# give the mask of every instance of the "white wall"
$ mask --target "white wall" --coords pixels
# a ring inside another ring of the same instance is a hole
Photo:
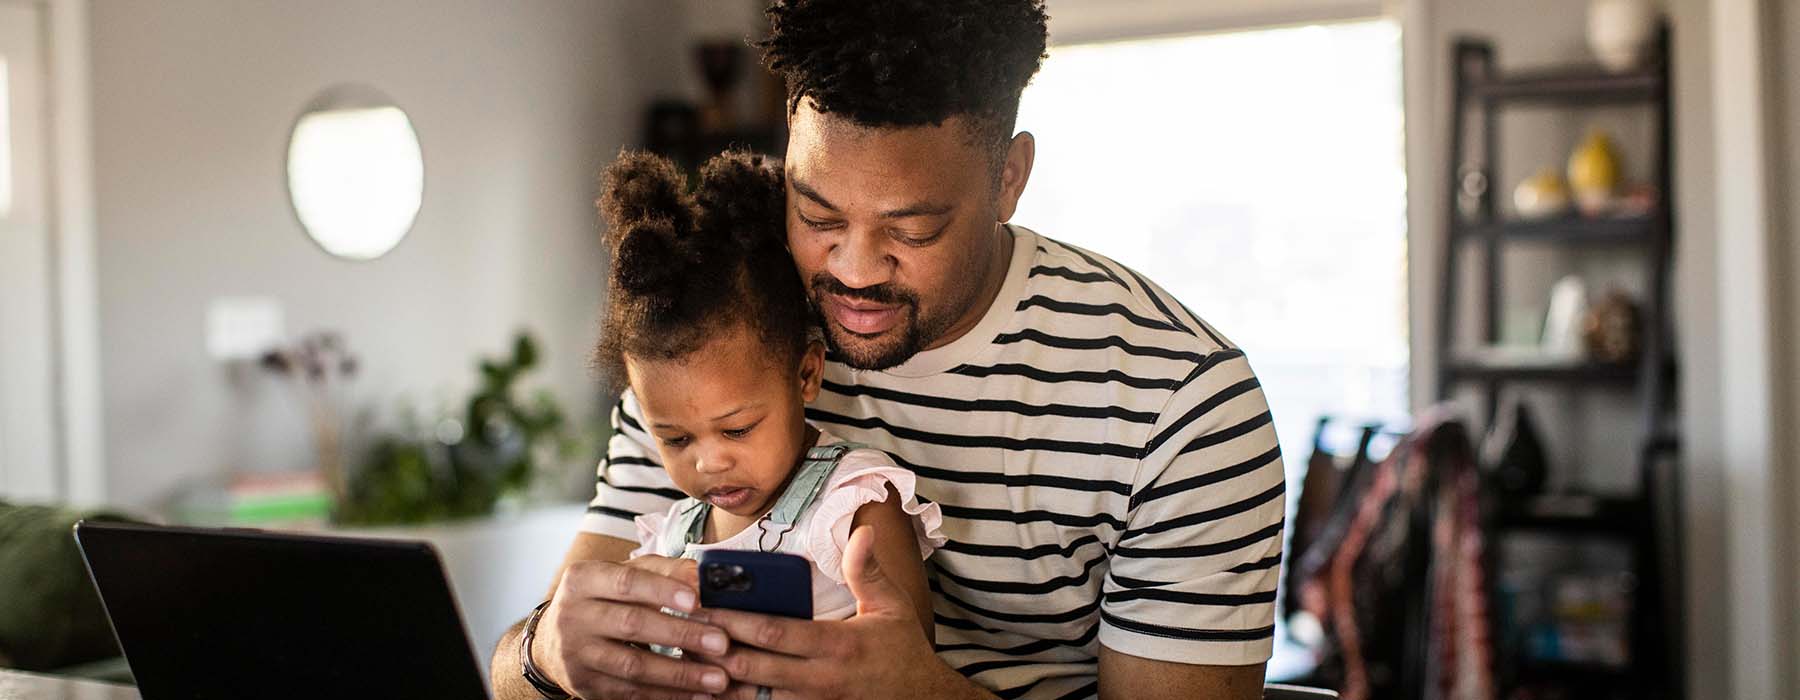
[[[1724,360],[1715,342],[1719,283],[1717,267],[1714,136],[1716,128],[1712,91],[1712,44],[1711,0],[1672,0],[1669,10],[1675,31],[1674,94],[1675,114],[1677,264],[1674,301],[1679,331],[1687,340],[1678,348],[1684,372],[1681,378],[1683,453],[1686,464],[1683,474],[1685,601],[1689,697],[1729,697],[1731,628],[1729,622],[1726,542],[1726,502],[1722,463],[1722,402],[1716,375]]]
[[[1745,510],[1728,493],[1727,423],[1743,419],[1742,409],[1726,399],[1720,376],[1736,358],[1719,343],[1724,287],[1733,281],[1720,267],[1721,219],[1718,182],[1733,166],[1721,163],[1716,148],[1719,130],[1736,128],[1736,117],[1718,107],[1716,65],[1721,47],[1714,41],[1716,0],[1671,0],[1667,5],[1675,28],[1676,224],[1678,233],[1675,306],[1683,371],[1679,388],[1682,397],[1684,546],[1687,679],[1690,698],[1750,697],[1735,666],[1742,665],[1735,650],[1768,643],[1747,633],[1742,618],[1758,616],[1738,599],[1745,553],[1731,551],[1734,512]]]
[[[308,467],[311,451],[297,398],[285,385],[253,376],[237,380],[203,353],[205,306],[221,296],[270,296],[284,304],[288,332],[339,329],[364,363],[355,394],[384,421],[402,396],[426,402],[457,398],[473,383],[476,355],[501,351],[515,328],[530,328],[544,344],[550,368],[540,376],[578,416],[594,416],[598,397],[585,365],[604,284],[594,201],[596,173],[620,148],[637,141],[642,106],[685,65],[673,41],[674,11],[657,2],[418,0],[387,2],[237,0],[170,0],[156,3],[98,2],[91,10],[100,315],[109,501],[133,507],[151,507],[186,479],[222,474],[226,469],[272,470]],[[289,209],[283,179],[286,138],[301,106],[329,84],[365,82],[383,90],[408,112],[419,135],[426,167],[424,201],[412,234],[389,256],[354,264],[326,256],[305,237]]]
[[[57,396],[54,275],[51,149],[48,143],[51,90],[45,61],[47,46],[45,7],[29,3],[0,5],[0,147],[6,150],[0,157],[0,219],[0,496],[20,500],[53,499],[61,492],[56,415],[44,407],[54,405]]]
[[[1685,385],[1707,384],[1717,403],[1695,409],[1716,414],[1713,434],[1696,432],[1704,441],[1689,449],[1695,475],[1719,482],[1719,538],[1689,542],[1691,547],[1723,550],[1704,553],[1721,566],[1690,571],[1691,595],[1716,597],[1717,618],[1694,617],[1696,624],[1726,626],[1718,653],[1731,697],[1794,697],[1800,690],[1792,661],[1796,646],[1794,598],[1795,435],[1787,430],[1795,396],[1791,317],[1787,313],[1793,261],[1789,259],[1788,180],[1784,175],[1785,146],[1795,129],[1783,99],[1792,78],[1782,67],[1787,34],[1779,23],[1789,4],[1762,0],[1715,0],[1704,4],[1708,13],[1711,69],[1707,82],[1692,86],[1694,96],[1711,101],[1712,173],[1695,191],[1714,197],[1708,240],[1713,250],[1715,283],[1710,289],[1707,343],[1716,347],[1716,364],[1697,366]]]

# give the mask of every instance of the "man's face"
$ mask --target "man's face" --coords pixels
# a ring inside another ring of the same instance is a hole
[[[787,231],[791,251],[833,348],[844,362],[859,369],[882,369],[900,364],[919,351],[947,343],[976,323],[985,309],[981,292],[997,256],[1006,256],[1011,243],[997,240],[996,225],[1010,216],[1016,193],[995,186],[988,151],[972,142],[963,117],[950,118],[938,126],[869,128],[830,114],[822,114],[803,103],[791,119],[787,158]]]

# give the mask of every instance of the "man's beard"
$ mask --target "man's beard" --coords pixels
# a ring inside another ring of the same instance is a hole
[[[885,284],[858,289],[849,288],[828,273],[819,273],[812,278],[809,288],[812,309],[825,333],[828,348],[837,360],[851,367],[862,370],[883,370],[902,364],[940,336],[951,324],[945,320],[928,317],[921,320],[918,296],[910,290]],[[899,306],[903,309],[901,322],[893,328],[874,336],[855,333],[838,325],[824,313],[821,298],[827,294],[854,300],[863,300],[878,304]]]

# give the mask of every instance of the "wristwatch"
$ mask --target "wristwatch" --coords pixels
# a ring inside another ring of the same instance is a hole
[[[519,653],[523,678],[534,687],[541,696],[547,700],[573,700],[574,696],[546,677],[537,667],[532,659],[531,650],[537,625],[551,601],[547,600],[535,607],[528,619],[522,633]]]

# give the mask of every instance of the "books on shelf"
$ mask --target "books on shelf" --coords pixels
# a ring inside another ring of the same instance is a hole
[[[171,518],[181,523],[205,526],[234,526],[297,529],[319,529],[329,525],[334,500],[322,475],[316,472],[263,473],[234,476],[222,484],[206,484],[189,489],[176,499],[170,511]]]

